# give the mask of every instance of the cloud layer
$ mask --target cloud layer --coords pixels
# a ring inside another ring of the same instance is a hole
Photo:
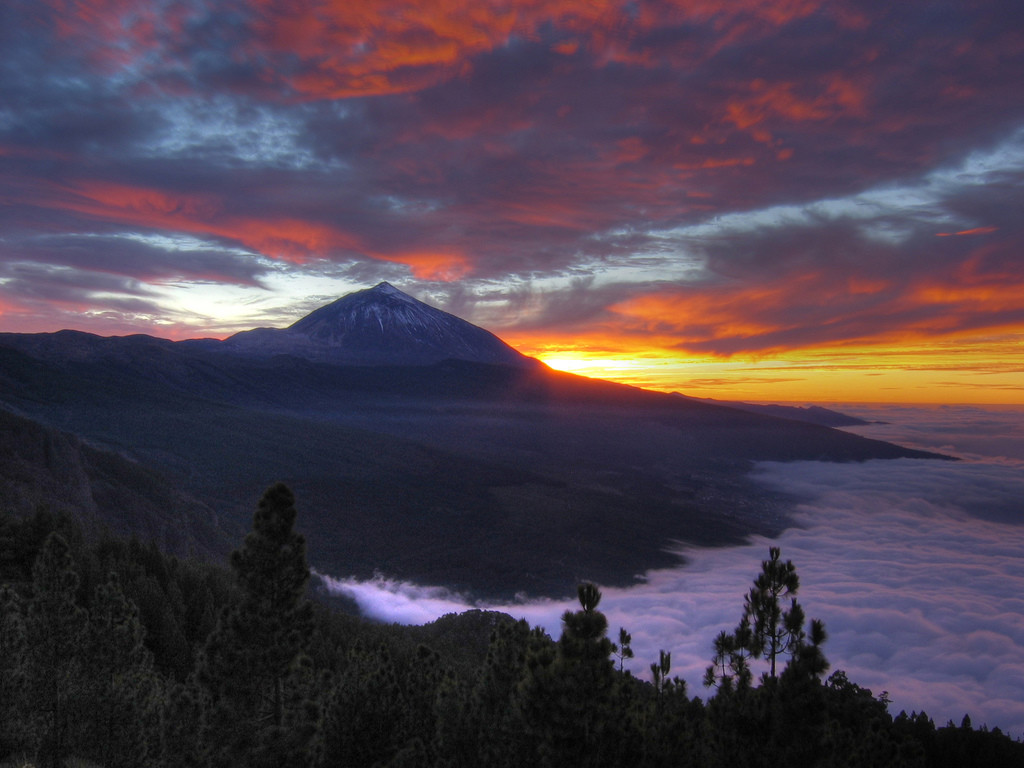
[[[617,353],[644,347],[675,355],[752,357],[861,345],[880,350],[908,343],[995,344],[1007,355],[1023,332],[1020,207],[1024,199],[1024,97],[1011,76],[1024,62],[1019,36],[1024,10],[1009,0],[947,5],[761,0],[690,2],[503,2],[384,0],[337,2],[163,0],[143,6],[121,0],[15,0],[0,9],[0,317],[5,330],[143,330],[180,336],[239,331],[259,311],[263,325],[290,322],[311,303],[386,278],[536,350],[551,344]]]
[[[763,483],[795,493],[804,500],[795,510],[794,525],[775,541],[757,539],[742,547],[685,550],[685,567],[648,573],[646,584],[628,589],[605,589],[602,605],[612,629],[624,625],[634,636],[636,674],[644,674],[660,648],[672,651],[674,669],[697,694],[716,632],[736,626],[743,598],[771,544],[781,546],[783,557],[794,560],[801,578],[801,601],[809,616],[823,618],[830,634],[825,649],[834,669],[845,669],[852,681],[892,697],[892,711],[926,710],[940,725],[969,713],[976,724],[987,723],[1019,736],[1024,732],[1024,511],[1024,442],[1018,409],[875,409],[858,410],[858,415],[895,422],[858,431],[893,437],[916,437],[919,444],[950,449],[956,442],[1001,447],[996,457],[951,463],[910,460],[843,465],[806,462],[761,465],[756,472]],[[467,600],[443,591],[381,580],[372,583],[334,580],[335,588],[354,597],[368,614],[384,620],[417,623],[467,606]],[[494,606],[545,627],[556,638],[565,602]]]

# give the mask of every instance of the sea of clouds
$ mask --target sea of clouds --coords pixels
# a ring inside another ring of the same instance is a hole
[[[806,462],[758,464],[754,476],[767,486],[796,494],[802,501],[792,513],[792,526],[775,539],[756,537],[744,546],[681,550],[686,565],[648,572],[644,583],[629,588],[604,588],[601,608],[608,617],[614,640],[621,625],[633,634],[633,673],[643,676],[661,648],[672,652],[673,673],[687,681],[692,694],[707,695],[700,682],[717,632],[737,625],[744,596],[771,546],[781,547],[783,559],[793,559],[801,579],[800,600],[809,616],[823,619],[830,635],[824,649],[834,669],[844,669],[852,681],[891,698],[891,712],[924,710],[940,725],[969,713],[975,725],[997,726],[1017,738],[1024,734],[1024,408],[869,406],[842,405],[843,412],[881,423],[849,430],[867,436],[956,455],[962,461],[902,460],[841,464]],[[502,610],[545,628],[554,638],[560,634],[560,616],[572,602],[545,600],[503,605],[474,603],[444,589],[397,582],[381,577],[368,581],[324,578],[329,587],[354,599],[365,615],[389,622],[425,623],[445,614],[475,607]]]

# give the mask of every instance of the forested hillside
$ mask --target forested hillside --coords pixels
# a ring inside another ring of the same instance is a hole
[[[885,700],[828,668],[826,623],[805,617],[799,605],[797,567],[772,548],[746,596],[737,595],[737,628],[708,640],[707,702],[672,674],[670,654],[650,660],[650,679],[639,679],[622,668],[632,654],[628,627],[609,632],[595,584],[579,585],[580,610],[566,611],[558,640],[504,614],[474,611],[420,627],[384,626],[330,610],[310,589],[304,539],[295,532],[296,504],[290,488],[278,483],[263,494],[249,533],[225,569],[165,555],[155,545],[114,539],[87,542],[69,516],[40,511],[24,516],[0,515],[0,765],[60,765],[67,757],[102,766],[828,766],[999,766],[1024,764],[1024,745],[995,730],[972,728],[969,718],[937,728],[925,713],[891,715]]]
[[[65,513],[79,521],[92,533],[107,531],[112,535],[123,537],[134,535],[156,542],[162,551],[180,556],[195,556],[207,559],[220,558],[231,549],[231,531],[209,506],[182,491],[159,472],[113,451],[101,449],[76,436],[12,413],[0,407],[0,510],[22,516],[41,506],[57,513]]]

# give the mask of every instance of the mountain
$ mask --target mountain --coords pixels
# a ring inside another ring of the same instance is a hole
[[[829,427],[866,426],[870,422],[836,411],[815,405],[807,406],[793,406],[777,404],[758,404],[735,401],[721,401],[709,398],[694,398],[674,392],[679,397],[696,401],[723,405],[741,410],[816,424]]]
[[[559,372],[511,352],[494,336],[382,285],[341,298],[285,329],[218,341],[173,342],[142,335],[106,338],[74,331],[45,334],[0,334],[0,406],[109,457],[121,457],[118,476],[139,469],[216,516],[217,530],[247,530],[255,504],[266,487],[279,479],[294,488],[312,565],[325,574],[371,576],[374,572],[496,597],[566,594],[582,579],[627,585],[647,569],[671,566],[679,560],[670,550],[679,542],[708,545],[737,542],[752,534],[773,535],[785,527],[793,500],[767,490],[749,477],[754,461],[857,460],[937,456],[811,424]],[[173,517],[185,540],[207,541],[210,516],[206,511]],[[109,522],[110,528],[152,536],[152,514]],[[162,490],[132,480],[153,509],[159,509]],[[97,507],[97,517],[117,515],[110,507]]]
[[[537,361],[525,357],[491,333],[460,318],[425,304],[395,288],[385,281],[372,288],[352,293],[316,310],[285,329],[261,328],[236,334],[223,342],[223,349],[238,354],[257,356],[287,354],[313,360],[352,365],[425,365],[448,359],[517,366],[534,365]]]

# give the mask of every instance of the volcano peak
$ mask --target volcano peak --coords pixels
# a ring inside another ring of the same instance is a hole
[[[387,282],[381,282],[373,287],[353,292],[315,310],[285,329],[258,329],[237,334],[226,341],[231,351],[248,355],[289,354],[308,359],[358,365],[426,365],[450,359],[506,365],[523,366],[533,362],[484,329],[414,298]]]

